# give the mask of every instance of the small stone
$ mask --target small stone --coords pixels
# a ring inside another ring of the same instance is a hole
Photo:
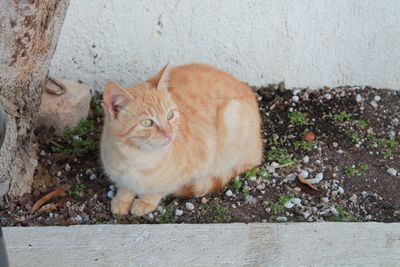
[[[309,157],[310,156],[304,156],[302,160],[302,161],[304,164],[308,164],[310,160]]]
[[[81,119],[86,119],[88,115],[90,106],[91,97],[89,88],[83,84],[75,81],[70,81],[64,80],[60,82],[67,88],[65,94],[61,95],[54,95],[45,92],[42,96],[41,104],[39,109],[37,121],[37,125],[53,126],[55,130],[54,133],[58,135],[63,135],[65,129],[75,127]],[[47,85],[52,88],[54,86],[50,83]],[[55,88],[56,91],[59,88]]]
[[[330,200],[326,197],[324,197],[321,199],[324,203],[328,203],[329,201]]]
[[[62,171],[58,171],[57,174],[58,177],[60,177],[62,173],[60,172]]]
[[[46,152],[43,150],[41,150],[40,155],[42,156],[46,156]]]
[[[250,181],[255,182],[257,179],[257,177],[255,176],[251,176],[249,179]]]
[[[72,219],[75,221],[79,223],[82,222],[83,218],[79,215],[77,215]]]
[[[371,101],[371,106],[375,108],[375,109],[379,107],[378,106],[377,102],[373,101]]]
[[[231,190],[227,190],[225,194],[227,194],[225,195],[229,197],[233,196],[233,194]]]
[[[344,151],[340,149],[341,150],[336,151],[340,154],[343,154],[344,152]]]
[[[299,198],[295,198],[291,199],[291,201],[294,205],[298,206],[301,205],[301,199]]]
[[[182,211],[184,210],[176,209],[175,211],[175,215],[179,217],[180,216],[182,216],[184,212]]]
[[[289,201],[285,203],[284,206],[285,208],[290,209],[294,207],[294,204],[290,201]]]
[[[320,165],[322,163],[321,160],[317,160],[314,162],[318,165]]]
[[[338,143],[337,142],[333,142],[332,144],[334,148],[337,148],[338,147]]]
[[[293,91],[293,95],[298,95],[301,91],[301,89],[296,89]]]
[[[247,195],[245,200],[246,204],[251,205],[255,205],[257,201],[253,196],[249,195]]]
[[[186,202],[185,205],[186,209],[191,210],[193,210],[195,208],[193,204],[189,202]]]
[[[277,222],[287,222],[287,218],[284,216],[278,216],[276,219]]]
[[[395,131],[390,131],[388,135],[390,139],[394,139],[396,136],[396,135]]]
[[[292,98],[293,103],[294,102],[298,102],[299,101],[299,97],[296,95],[295,94]]]
[[[152,220],[154,219],[154,217],[153,213],[149,213],[148,216],[149,219]]]
[[[321,172],[322,173],[318,173],[315,177],[316,180],[317,178],[318,182],[321,181],[324,177],[323,173]]]
[[[356,101],[358,102],[362,102],[363,99],[361,95],[359,94],[357,94],[356,97]]]
[[[97,175],[96,177],[96,174],[92,173],[89,177],[90,180],[92,180],[96,179]]]
[[[349,200],[353,203],[356,204],[357,202],[357,195],[353,194],[350,198]]]
[[[381,99],[381,97],[379,96],[375,96],[374,99],[375,102],[379,102]]]
[[[107,194],[107,198],[112,199],[114,196],[114,191],[108,191]]]
[[[299,175],[305,178],[307,178],[309,174],[306,170],[301,170],[300,174]]]
[[[397,174],[397,170],[393,168],[389,168],[388,170],[387,168],[387,172],[392,176],[396,176]]]
[[[293,189],[297,192],[301,192],[301,188],[300,187],[296,187]]]
[[[271,165],[271,167],[276,168],[277,168],[281,165],[280,164],[276,162],[272,162]]]
[[[339,186],[338,189],[338,191],[340,194],[344,194],[344,189],[343,188]]]
[[[310,213],[308,212],[303,212],[302,214],[305,219],[307,219],[310,215]]]
[[[269,213],[270,213],[272,209],[269,207],[268,207],[264,210]]]
[[[330,100],[332,99],[332,95],[328,93],[324,95],[325,99]]]
[[[111,191],[116,191],[116,189],[114,185],[110,185],[109,188]]]
[[[288,174],[285,178],[287,181],[291,182],[296,180],[297,175],[294,173],[290,173],[292,174]]]
[[[204,204],[204,205],[208,203],[208,201],[204,196],[201,200],[202,204]]]
[[[339,216],[339,212],[337,210],[334,206],[331,206],[330,209],[331,213],[335,216],[337,216],[335,217]]]
[[[65,166],[65,171],[67,171],[67,172],[71,170],[71,166],[67,163]]]
[[[268,172],[269,173],[274,173],[275,172],[275,168],[271,167],[272,166],[267,166],[266,169]]]

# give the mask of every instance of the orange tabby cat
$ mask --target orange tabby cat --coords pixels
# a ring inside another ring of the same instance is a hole
[[[117,195],[111,200],[111,211],[115,214],[132,214],[141,216],[155,210],[161,199],[170,194],[187,197],[200,196],[221,189],[232,177],[261,163],[262,157],[262,145],[258,104],[252,91],[249,87],[225,72],[204,64],[191,64],[172,68],[166,66],[155,76],[149,80],[125,90],[115,83],[109,82],[105,87],[104,96],[105,120],[101,143],[101,156],[105,171],[118,188]]]

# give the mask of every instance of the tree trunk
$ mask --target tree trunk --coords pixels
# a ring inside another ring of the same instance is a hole
[[[53,56],[68,5],[70,0],[0,0],[0,104],[4,108],[6,116],[6,134],[3,146],[0,152],[0,205],[5,204],[10,198],[30,191],[34,172],[37,164],[37,144],[33,132],[33,127],[40,104],[42,92],[46,82],[49,66]]]

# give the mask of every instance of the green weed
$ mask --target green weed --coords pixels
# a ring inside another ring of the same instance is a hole
[[[334,118],[336,122],[343,122],[349,120],[351,117],[351,115],[345,111],[344,111],[340,112],[341,113],[335,115]]]
[[[294,125],[305,125],[310,124],[309,121],[310,123],[309,117],[308,119],[307,114],[301,112],[295,111],[291,112],[290,112],[288,116],[289,118],[290,123]]]

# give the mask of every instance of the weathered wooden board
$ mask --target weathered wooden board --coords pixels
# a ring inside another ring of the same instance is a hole
[[[291,224],[219,224],[205,225],[107,225],[52,227],[3,228],[11,266],[175,266],[331,266],[335,265],[346,266],[400,266],[400,224],[366,223],[295,223]]]

